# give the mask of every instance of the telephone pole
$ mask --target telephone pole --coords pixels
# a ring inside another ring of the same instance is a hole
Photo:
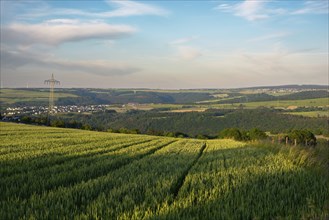
[[[60,81],[54,79],[54,75],[52,73],[51,79],[46,80],[45,79],[44,84],[48,84],[50,87],[49,101],[48,112],[47,122],[49,125],[49,119],[50,113],[51,115],[54,108],[54,89],[55,85],[60,85]]]

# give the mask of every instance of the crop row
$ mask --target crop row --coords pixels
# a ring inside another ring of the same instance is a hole
[[[64,216],[68,218],[99,215],[113,218],[123,215],[131,216],[135,213],[134,209],[141,209],[140,213],[143,213],[152,206],[153,210],[157,208],[156,200],[160,202],[172,198],[172,187],[176,185],[178,180],[189,165],[197,156],[202,144],[199,142],[186,142],[181,141],[173,143],[167,139],[162,139],[142,144],[133,146],[116,151],[109,154],[100,156],[99,160],[81,168],[77,167],[66,172],[55,174],[53,178],[43,181],[32,175],[27,179],[31,178],[31,182],[28,185],[18,181],[15,186],[11,186],[14,181],[9,184],[5,182],[6,189],[1,191],[5,192],[5,199],[0,202],[2,217],[7,219],[20,218],[51,218],[60,218]],[[64,178],[68,178],[75,184],[64,184],[68,180]],[[39,192],[37,187],[44,188]],[[31,185],[35,184],[35,187],[31,187]]]
[[[322,174],[308,163],[307,156],[301,151],[264,145],[247,144],[230,140],[212,140],[204,141],[189,139],[179,139],[138,135],[123,135],[70,130],[42,127],[0,123],[1,127],[0,135],[6,140],[0,144],[0,219],[278,219],[284,218],[293,219],[324,219],[328,218],[329,192],[329,184],[328,177]]]
[[[183,185],[177,196],[177,199],[171,204],[163,204],[162,208],[154,215],[150,216],[155,219],[191,219],[196,216],[201,216],[205,219],[260,219],[289,218],[294,219],[328,217],[328,210],[326,211],[329,199],[329,188],[328,179],[311,169],[305,165],[299,163],[301,155],[290,155],[285,152],[273,150],[265,147],[259,147],[249,146],[241,147],[237,144],[230,144],[225,141],[208,141],[208,146],[197,164],[192,168],[187,176]],[[226,148],[230,146],[233,148]]]

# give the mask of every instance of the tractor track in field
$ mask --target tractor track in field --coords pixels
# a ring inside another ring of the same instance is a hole
[[[93,173],[87,177],[82,178],[77,181],[71,182],[64,182],[58,185],[61,187],[72,187],[82,182],[86,182],[91,180],[95,180],[107,175],[108,175],[109,172],[112,172],[130,164],[134,162],[142,159],[148,156],[153,154],[157,151],[176,142],[177,142],[177,140],[173,140],[168,142],[167,142],[156,147],[144,153],[129,159],[128,158],[124,160],[120,161],[116,164],[104,170],[101,170],[98,172]],[[56,187],[51,186],[44,189],[46,190],[42,190],[39,192],[35,192],[34,190],[34,194],[36,194],[40,195],[44,193],[58,188]],[[21,198],[26,199],[27,199],[32,195],[30,194],[25,194],[27,195],[22,195]]]
[[[45,157],[45,160],[40,161],[39,157],[36,158],[32,161],[38,161],[35,163],[30,163],[30,165],[25,167],[25,169],[19,170],[12,174],[4,176],[3,178],[7,178],[16,175],[27,172],[27,170],[31,168],[31,165],[33,165],[35,169],[33,170],[39,172],[52,166],[60,165],[62,166],[66,166],[66,164],[77,159],[79,160],[83,160],[85,158],[91,158],[95,156],[109,153],[136,145],[147,143],[153,141],[152,139],[150,140],[145,140],[122,145],[121,144],[115,145],[113,145],[117,147],[106,149],[106,147],[102,147],[102,149],[98,151],[92,152],[88,152],[81,154],[77,154],[70,156],[65,156],[64,158],[64,155],[60,153],[57,154],[55,153],[50,156]],[[50,162],[49,159],[51,156],[52,160]],[[84,145],[82,144],[75,144],[78,145]],[[70,147],[74,146],[75,145],[71,145]],[[83,149],[80,151],[83,152]],[[107,146],[111,146],[110,144]]]
[[[197,156],[194,160],[187,168],[183,173],[180,178],[178,178],[177,182],[174,184],[173,185],[170,191],[173,196],[174,201],[177,197],[179,192],[185,181],[186,177],[190,171],[195,165],[199,160],[207,146],[207,145],[206,141],[202,146]]]

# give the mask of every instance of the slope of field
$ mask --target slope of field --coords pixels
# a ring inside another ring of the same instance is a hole
[[[191,139],[178,139],[141,135],[126,135],[67,129],[0,123],[0,195],[0,219],[210,219],[273,219],[285,217],[292,218],[318,218],[323,219],[328,217],[329,193],[329,178],[310,163],[307,152],[293,149],[247,144],[230,140],[221,140],[203,141]]]
[[[327,111],[310,111],[306,112],[288,112],[284,114],[288,114],[297,115],[308,117],[325,117],[329,118],[329,112]]]
[[[49,98],[49,91],[42,89],[44,90],[33,89],[27,90],[29,89],[1,89],[0,92],[0,103],[5,104],[9,104],[35,102],[40,102],[47,103]],[[76,95],[66,92],[56,92],[56,94],[55,99],[67,97],[74,98],[72,97],[77,97]]]
[[[244,107],[249,108],[267,107],[282,108],[286,108],[290,106],[299,107],[328,107],[329,105],[329,98],[318,98],[314,99],[296,100],[286,100],[268,101],[248,102],[235,103],[231,104],[212,104],[211,106],[215,108],[228,108],[237,107],[240,105],[244,105]]]

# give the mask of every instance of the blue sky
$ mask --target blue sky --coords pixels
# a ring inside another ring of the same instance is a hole
[[[62,83],[61,87],[142,88],[226,88],[265,85],[300,84],[328,84],[328,0],[304,1],[290,0],[253,1],[249,0],[239,1],[116,1],[13,1],[1,1],[1,86],[6,87],[25,87],[27,83],[32,87],[42,87],[44,80],[50,77],[52,72]]]

